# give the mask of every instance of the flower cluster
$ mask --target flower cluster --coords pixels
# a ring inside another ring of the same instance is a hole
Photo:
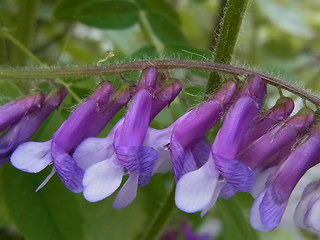
[[[167,106],[176,98],[182,89],[181,83],[177,79],[167,80],[167,74],[160,75],[156,69],[151,68],[144,71],[139,84],[114,93],[113,85],[109,82],[104,82],[80,105],[76,108],[48,142],[27,142],[42,122],[61,102],[67,93],[63,87],[59,92],[48,96],[37,94],[12,102],[0,107],[0,131],[6,130],[0,137],[0,165],[10,160],[13,166],[25,172],[36,173],[52,164],[52,171],[38,189],[42,187],[56,172],[66,188],[75,193],[82,192],[85,199],[91,202],[96,202],[108,197],[120,187],[112,206],[117,209],[126,207],[135,199],[138,187],[147,185],[155,173],[163,173],[172,169],[176,183],[175,202],[178,208],[188,213],[201,211],[201,216],[205,215],[213,206],[218,198],[229,198],[238,192],[249,192],[255,200],[251,209],[250,221],[253,228],[262,231],[270,231],[277,227],[281,219],[292,191],[302,176],[312,167],[319,163],[320,141],[320,124],[315,122],[315,113],[305,107],[293,116],[294,102],[289,98],[281,96],[274,106],[266,111],[260,111],[268,89],[259,76],[252,76],[244,84],[240,90],[234,81],[226,81],[217,92],[207,100],[182,116],[165,129],[154,129],[149,127],[150,122]],[[314,229],[320,231],[319,211],[320,201],[320,182],[316,181],[307,186],[296,209],[295,220],[300,227]],[[97,137],[117,112],[130,101],[126,114],[114,126],[105,138]],[[212,144],[206,139],[206,133],[223,118],[223,123]],[[123,176],[129,176],[121,188]]]

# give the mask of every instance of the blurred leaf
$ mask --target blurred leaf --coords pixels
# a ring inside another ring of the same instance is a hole
[[[158,0],[154,1],[146,0],[136,0],[136,1],[141,8],[147,12],[155,12],[159,14],[161,14],[168,18],[176,24],[178,24],[179,26],[180,22],[179,16],[178,14],[169,2],[165,0]]]
[[[79,209],[79,206],[74,194],[68,191],[56,176],[52,178],[45,188],[36,193],[35,189],[42,182],[45,173],[35,175],[21,172],[8,164],[2,167],[1,184],[3,184],[4,193],[4,197],[10,216],[15,223],[20,232],[26,239],[35,240],[41,240],[45,239],[50,240],[79,240],[83,239],[83,230],[82,226],[84,220]]]
[[[218,200],[215,206],[216,211],[218,215],[221,219],[223,224],[223,228],[222,235],[220,235],[218,239],[226,239],[249,240],[254,240],[259,239],[256,231],[250,226],[248,218],[243,214],[243,210],[239,204],[236,196],[227,200],[223,199],[218,199]]]
[[[156,12],[146,12],[146,17],[152,29],[153,33],[157,36],[159,40],[165,44],[176,43],[182,43],[186,44],[187,43],[185,38],[182,32],[177,24],[169,18],[166,17],[166,16]]]
[[[147,221],[145,214],[143,212],[143,206],[141,203],[140,194],[141,188],[138,191],[137,199],[127,207],[121,210],[117,210],[112,208],[112,203],[114,199],[115,194],[101,201],[93,203],[88,202],[81,197],[82,210],[86,221],[84,225],[85,233],[85,239],[91,240],[105,240],[134,239],[134,237],[145,229]]]
[[[306,23],[303,17],[296,8],[295,8],[287,2],[283,4],[277,2],[273,2],[269,0],[259,0],[257,2],[265,15],[278,27],[279,27],[291,34],[301,37],[311,37],[311,30]]]
[[[62,20],[76,20],[81,22],[90,26],[106,29],[116,29],[127,28],[133,25],[138,22],[138,10],[137,6],[133,3],[129,1],[121,0],[101,0],[89,1],[69,0],[65,0],[60,3],[57,7],[55,11],[55,17]]]

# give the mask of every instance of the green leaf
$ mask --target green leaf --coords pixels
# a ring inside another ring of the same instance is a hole
[[[2,167],[1,182],[4,192],[3,196],[7,206],[9,214],[11,218],[20,232],[26,239],[35,240],[79,240],[83,239],[83,224],[84,220],[79,209],[79,205],[74,194],[68,191],[55,175],[45,187],[36,193],[35,190],[48,172],[35,175],[21,172],[8,164]]]
[[[181,30],[180,29],[178,24],[177,24],[169,18],[159,13],[155,12],[146,12],[146,17],[151,27],[153,32],[161,42],[165,44],[176,43],[181,43],[185,44],[186,40]]]
[[[55,12],[55,17],[62,20],[74,20],[79,21],[87,25],[99,28],[108,29],[116,29],[127,28],[132,26],[138,22],[138,9],[136,5],[132,2],[123,0],[119,1],[113,0],[99,0],[93,1],[65,0],[58,5]]]
[[[158,0],[154,1],[146,0],[136,0],[137,4],[139,5],[141,9],[146,11],[147,12],[155,12],[163,15],[175,23],[179,25],[180,23],[179,15],[171,5],[170,3],[165,0]]]

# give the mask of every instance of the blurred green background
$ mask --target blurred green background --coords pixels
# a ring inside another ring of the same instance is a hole
[[[17,46],[17,42],[48,66],[78,66],[97,65],[146,59],[187,59],[210,60],[214,58],[210,47],[215,40],[222,8],[226,1],[221,0],[73,0],[0,0],[0,67],[39,67],[37,63]],[[139,239],[170,191],[174,182],[172,173],[154,175],[149,185],[138,189],[137,199],[128,207],[122,210],[114,210],[111,206],[115,194],[101,202],[93,203],[86,202],[81,194],[73,194],[67,190],[56,176],[38,193],[33,192],[51,170],[49,169],[38,174],[29,174],[20,172],[7,164],[0,169],[0,239],[64,239],[68,240]],[[320,90],[320,3],[314,0],[258,0],[249,2],[233,57],[232,64],[259,70],[281,78],[316,92]],[[179,239],[183,239],[181,232],[181,219],[187,219],[195,232],[209,232],[216,239],[318,239],[318,234],[296,228],[291,217],[284,217],[281,226],[271,233],[259,233],[251,228],[249,222],[249,212],[252,201],[250,194],[238,194],[230,200],[219,199],[217,203],[205,217],[200,219],[200,213],[188,214],[176,210],[166,229],[179,232]],[[184,88],[178,99],[152,122],[154,128],[164,128],[188,110],[202,101],[209,73],[189,70],[174,70],[169,73],[183,82]],[[85,78],[81,79],[63,79],[78,98],[74,98],[69,94],[62,106],[49,117],[35,135],[32,140],[41,141],[48,140],[74,107],[96,87],[100,78]],[[8,79],[0,79],[0,103],[4,103],[39,89],[49,92],[51,85],[47,80],[39,79],[25,81]],[[277,90],[271,87],[264,108],[271,106],[278,96]],[[123,109],[111,122],[101,136],[105,136],[108,131],[124,115]],[[119,76],[106,76],[105,79],[113,82],[117,87],[124,83]],[[123,74],[127,80],[138,81],[139,73]],[[284,91],[287,96],[296,97]]]

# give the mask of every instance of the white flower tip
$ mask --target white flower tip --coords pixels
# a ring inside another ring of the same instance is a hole
[[[83,195],[87,201],[92,202],[96,202],[102,200],[107,197],[111,195],[120,185],[122,180],[123,172],[122,167],[114,164],[111,159],[109,159],[95,164],[90,167],[85,171],[83,179]]]
[[[197,170],[186,174],[181,177],[177,184],[175,196],[175,202],[178,208],[186,212],[191,213],[203,210],[210,202],[212,198],[215,188],[217,181],[217,177],[218,176],[214,177],[208,174],[206,169],[204,164],[204,166]]]
[[[10,159],[12,165],[18,169],[27,172],[32,173],[36,173],[41,171],[42,170],[52,162],[50,148],[51,150],[51,141],[46,141],[48,142],[28,142],[21,145],[14,151]]]

